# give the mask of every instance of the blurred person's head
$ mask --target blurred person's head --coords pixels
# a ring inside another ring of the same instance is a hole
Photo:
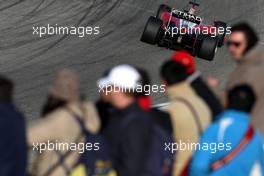
[[[234,25],[231,29],[231,33],[229,37],[228,36],[227,45],[228,49],[232,57],[237,61],[238,61],[251,49],[257,44],[258,40],[259,40],[257,35],[253,28],[248,24],[246,23],[241,23]]]
[[[70,102],[74,102],[79,101],[81,97],[79,92],[80,80],[79,74],[72,70],[68,69],[63,69],[56,74],[55,79],[54,79],[50,88],[49,94],[45,104],[43,108],[42,113],[44,115],[60,107],[61,107]]]
[[[12,81],[7,78],[6,78],[2,76],[0,76],[0,102],[10,102],[12,101],[13,91],[13,85]]]
[[[136,101],[137,97],[137,93],[135,91],[138,85],[141,85],[140,81],[141,81],[140,75],[137,70],[133,67],[129,65],[119,65],[111,69],[108,76],[103,80],[107,86],[108,91],[109,95],[109,101],[112,105],[113,106],[119,109],[123,109],[125,108]]]
[[[230,90],[228,93],[227,107],[230,109],[232,109],[249,113],[251,112],[255,104],[256,100],[256,96],[252,88],[248,85],[244,84],[245,85],[239,85]]]
[[[176,62],[186,67],[186,70],[187,74],[191,75],[192,74],[196,71],[196,66],[193,56],[186,51],[177,51],[179,52],[175,52],[171,57],[171,59],[175,62]]]
[[[162,80],[163,83],[167,86],[171,86],[185,81],[189,76],[189,75],[185,66],[179,63],[172,60],[168,60],[170,61],[167,61],[162,65],[160,73]]]

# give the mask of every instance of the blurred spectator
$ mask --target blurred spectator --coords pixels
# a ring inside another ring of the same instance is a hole
[[[92,133],[98,132],[100,125],[100,121],[93,103],[82,101],[80,99],[79,86],[79,75],[73,71],[65,69],[57,73],[57,74],[50,89],[49,95],[46,103],[43,109],[43,116],[36,125],[29,128],[27,133],[28,137],[28,146],[44,143],[53,143],[55,146],[57,143],[66,144],[70,144],[72,143],[77,144],[85,142],[85,136],[82,129],[76,119],[78,117],[84,122],[84,126]],[[35,161],[34,166],[33,175],[44,176],[44,175],[55,176],[59,176],[68,175],[79,159],[80,151],[76,150],[59,149],[55,148],[54,150],[48,150],[42,151],[43,153],[39,154]]]
[[[264,120],[263,116],[264,112],[264,84],[262,75],[264,74],[264,50],[262,46],[258,43],[259,39],[255,32],[248,24],[244,23],[240,23],[233,26],[231,35],[228,38],[226,43],[229,51],[232,57],[236,62],[237,66],[229,78],[225,87],[225,92],[231,89],[235,86],[244,83],[250,84],[258,96],[258,100],[255,107],[252,112],[252,121],[254,126],[261,130],[264,135]],[[220,92],[220,96],[224,99],[226,96]],[[216,86],[215,84],[211,86]]]
[[[213,119],[222,112],[222,106],[220,101],[213,92],[204,80],[200,72],[196,70],[196,67],[193,56],[192,56],[188,53],[185,51],[179,51],[172,55],[172,60],[185,66],[186,68],[187,74],[189,75],[188,80],[195,91],[206,103],[207,105],[210,109],[212,113]]]
[[[113,68],[110,72],[108,76],[100,80],[101,83],[107,83],[106,86],[109,93],[109,101],[114,108],[115,111],[109,119],[109,123],[103,133],[109,142],[110,154],[114,162],[115,167],[119,176],[132,176],[137,175],[152,176],[171,175],[172,167],[174,156],[167,152],[163,149],[165,141],[169,142],[173,142],[172,134],[167,132],[168,129],[161,123],[156,123],[158,118],[156,117],[157,113],[153,117],[151,111],[150,102],[145,106],[139,103],[139,100],[143,94],[138,87],[142,87],[147,84],[147,73],[141,69],[140,72],[134,67],[127,65],[120,65]]]
[[[13,90],[13,83],[8,79],[4,77],[0,76],[0,132],[1,136],[0,149],[0,176],[26,176],[27,158],[27,153],[25,129],[25,121],[23,115],[18,111],[14,105],[12,98]]]
[[[204,102],[194,91],[191,87],[187,80],[189,75],[185,66],[172,60],[165,62],[161,69],[161,76],[164,83],[167,87],[167,93],[169,97],[170,101],[170,105],[168,107],[168,111],[170,114],[172,121],[174,133],[175,142],[179,144],[180,143],[188,144],[198,142],[199,137],[206,127],[210,124],[212,117],[210,110]],[[185,170],[187,167],[191,158],[193,150],[178,150],[176,155],[176,159],[174,167],[174,171],[173,175],[178,176],[184,174]]]
[[[152,105],[152,101],[150,95],[148,95],[148,92],[143,92],[145,91],[137,93],[138,101],[139,104],[142,109],[150,113],[156,124],[157,124],[171,135],[173,134],[173,130],[171,121],[170,117],[168,113],[159,109],[155,107],[151,107]],[[141,77],[141,82],[143,86],[146,86],[151,85],[151,81],[149,75],[146,70],[145,70],[141,68],[137,68],[138,71]]]
[[[115,115],[109,119],[109,123],[105,131],[105,134],[109,142],[110,149],[110,153],[114,161],[116,170],[117,170],[119,176],[128,176],[143,175],[144,171],[144,166],[146,159],[150,142],[150,133],[151,127],[150,118],[138,105],[137,100],[133,91],[131,90],[139,84],[140,76],[136,69],[128,65],[120,65],[115,67],[110,71],[109,75],[100,81],[107,83],[107,87],[113,89],[109,93],[109,100],[111,104],[116,110]]]
[[[230,90],[228,94],[227,110],[220,116],[219,120],[211,125],[202,136],[200,143],[201,145],[206,144],[210,146],[217,144],[208,150],[201,148],[195,154],[192,161],[190,171],[192,176],[207,176],[211,175],[218,176],[232,175],[247,176],[259,176],[264,174],[264,163],[263,140],[261,134],[251,126],[249,114],[253,108],[256,100],[253,90],[247,85],[239,85]]]

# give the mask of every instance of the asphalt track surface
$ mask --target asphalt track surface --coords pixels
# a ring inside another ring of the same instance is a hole
[[[98,95],[98,90],[95,83],[105,69],[121,63],[127,63],[146,68],[150,73],[155,84],[159,84],[159,68],[162,62],[170,56],[171,51],[142,43],[139,40],[146,21],[149,16],[154,14],[159,4],[164,1],[152,0],[0,0],[0,69],[1,73],[8,76],[14,80],[16,85],[15,99],[21,110],[26,113],[27,118],[37,118],[41,107],[46,97],[49,85],[55,72],[60,69],[65,67],[74,69],[80,72],[82,83],[82,92],[86,94],[91,100],[95,100]],[[206,21],[210,22],[216,19],[222,20],[232,24],[242,20],[250,22],[257,30],[263,39],[263,27],[264,21],[263,16],[264,0],[258,0],[250,1],[248,0],[201,0],[200,15],[204,17]],[[47,26],[47,24],[62,26],[100,26],[100,34],[81,38],[71,35],[65,35],[45,36],[41,38],[33,34],[33,26]],[[225,48],[219,50],[216,56],[215,61],[209,62],[197,59],[198,67],[202,70],[204,74],[215,76],[224,81],[234,66],[227,54]],[[185,7],[188,2],[187,0],[181,1],[166,1],[170,4],[179,8]],[[156,94],[153,99],[157,103],[165,101],[163,94]]]

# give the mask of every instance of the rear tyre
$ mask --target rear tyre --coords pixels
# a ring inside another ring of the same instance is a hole
[[[211,61],[214,59],[215,54],[217,50],[218,39],[215,37],[207,36],[203,38],[200,48],[197,55],[198,57],[206,60]]]
[[[219,28],[223,28],[223,30],[221,30],[221,33],[223,34],[219,34],[218,37],[218,47],[222,47],[224,45],[224,41],[225,37],[227,30],[226,32],[227,26],[227,24],[221,21],[216,21],[215,20],[214,25],[217,29]],[[224,29],[224,33],[223,31]]]
[[[142,35],[141,37],[141,41],[147,43],[154,45],[158,43],[160,34],[161,34],[163,22],[159,19],[155,17],[151,16],[148,20]]]
[[[157,18],[161,19],[163,13],[166,12],[171,12],[171,8],[167,5],[163,4],[161,4],[158,9],[156,16]]]

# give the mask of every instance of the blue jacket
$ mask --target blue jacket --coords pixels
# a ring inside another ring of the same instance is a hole
[[[264,161],[263,142],[261,134],[257,131],[249,144],[229,163],[225,165],[221,168],[213,172],[210,169],[211,164],[216,161],[222,158],[232,151],[241,141],[248,128],[250,122],[248,114],[241,112],[232,110],[228,110],[220,115],[217,121],[210,126],[201,137],[200,144],[202,146],[207,144],[211,145],[210,150],[202,149],[196,151],[193,157],[190,167],[190,176],[231,176],[236,175],[241,176],[245,176],[258,175],[253,173],[259,172],[260,176],[264,174]],[[214,147],[216,143],[219,147]]]
[[[24,118],[15,108],[11,103],[4,103],[0,102],[0,159],[0,176],[25,176],[26,174],[27,155],[27,151],[25,133],[25,125]]]

